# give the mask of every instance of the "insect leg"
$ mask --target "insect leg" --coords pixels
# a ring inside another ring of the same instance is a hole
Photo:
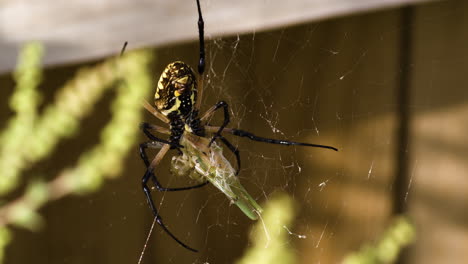
[[[198,252],[198,251],[190,247],[181,241],[173,234],[169,230],[164,224],[160,215],[154,204],[151,194],[151,190],[149,188],[147,184],[149,178],[153,178],[155,176],[151,172],[154,166],[158,165],[169,149],[171,147],[168,145],[164,145],[160,151],[156,156],[151,163],[142,179],[142,188],[145,195],[148,203],[152,211],[156,221],[167,234],[183,247],[189,250],[194,252]],[[149,163],[146,159],[145,164]],[[144,150],[141,152],[144,153]]]
[[[149,103],[145,100],[143,102],[143,107],[152,114],[160,120],[164,122],[165,123],[169,124],[170,122],[170,120],[160,112],[157,110]]]
[[[229,149],[232,153],[233,152],[236,157],[237,165],[236,175],[238,175],[241,167],[240,156],[239,152],[237,147],[233,146],[228,140],[221,135],[220,134],[219,138]]]
[[[208,181],[192,186],[185,187],[171,188],[163,187],[157,179],[153,171],[155,166],[159,163],[163,156],[158,160],[156,160],[162,151],[166,148],[167,144],[163,144],[158,141],[149,141],[140,144],[140,156],[144,163],[147,169],[142,179],[146,179],[144,184],[151,178],[157,190],[163,192],[170,191],[168,192],[175,191],[180,191],[193,189],[202,187],[209,183]],[[151,164],[149,161],[146,152],[146,148],[162,148],[155,158]],[[163,152],[166,153],[167,151]]]
[[[228,108],[228,104],[224,101],[220,101],[217,103],[206,112],[200,119],[202,121],[206,119],[214,114],[217,109],[223,108],[224,112],[224,118],[223,123],[219,128],[217,132],[214,135],[209,144],[209,146],[218,138],[220,137],[223,130],[229,123],[230,122],[230,118]]]
[[[168,129],[154,125],[144,122],[140,123],[140,128],[144,133],[150,140],[159,142],[167,144],[174,148],[179,149],[184,147],[180,145],[169,141],[164,139],[159,138],[154,135],[149,130],[153,130],[157,132],[166,134],[170,134],[170,132]]]

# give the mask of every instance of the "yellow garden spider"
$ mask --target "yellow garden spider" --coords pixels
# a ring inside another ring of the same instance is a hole
[[[142,179],[142,187],[149,205],[157,222],[165,232],[179,244],[190,251],[198,252],[184,243],[167,229],[153,201],[148,183],[151,179],[157,190],[162,192],[190,190],[201,187],[211,182],[216,187],[220,190],[250,218],[255,220],[262,209],[241,185],[237,176],[240,169],[240,157],[238,149],[229,142],[222,134],[226,133],[256,141],[289,146],[294,145],[316,147],[330,149],[337,151],[334,147],[322,145],[264,138],[243,130],[225,127],[230,123],[230,119],[227,102],[222,101],[218,102],[199,117],[199,112],[203,87],[203,77],[205,66],[204,24],[199,0],[196,0],[198,12],[199,48],[199,57],[198,70],[199,78],[198,82],[193,70],[185,62],[177,61],[169,64],[162,73],[156,88],[154,102],[156,109],[145,101],[143,106],[157,118],[169,125],[170,129],[147,123],[143,123],[139,126],[150,141],[145,142],[140,144],[140,155],[147,169]],[[179,152],[172,160],[172,172],[177,175],[188,176],[201,182],[200,184],[186,187],[172,188],[163,187],[156,177],[154,170],[170,149],[174,149]],[[235,155],[237,163],[237,170],[234,170],[230,163],[224,158],[221,147],[217,144],[217,140],[224,144]],[[224,120],[221,126],[209,126],[205,122],[221,107],[224,112]],[[150,163],[146,153],[147,148],[161,149]],[[169,135],[169,139],[163,139],[151,134],[155,132]],[[212,135],[210,140],[208,134]]]

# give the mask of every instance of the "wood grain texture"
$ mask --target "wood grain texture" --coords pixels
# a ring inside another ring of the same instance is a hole
[[[253,26],[242,30],[241,21],[232,22],[232,28],[222,23],[207,23],[208,37],[245,32],[249,34],[208,41],[207,87],[202,112],[219,100],[227,100],[232,110],[232,125],[265,136],[333,145],[341,149],[338,153],[315,149],[289,148],[233,139],[241,152],[243,167],[240,176],[248,191],[262,203],[277,191],[287,191],[297,200],[300,213],[290,231],[307,236],[304,240],[291,235],[290,242],[295,246],[300,263],[339,263],[345,255],[380,238],[391,217],[392,191],[398,161],[396,157],[399,100],[396,95],[404,72],[410,72],[409,86],[411,97],[409,104],[411,118],[408,151],[410,181],[404,199],[407,204],[407,211],[417,228],[417,241],[406,253],[406,263],[463,263],[468,251],[467,196],[468,181],[466,159],[468,148],[466,139],[468,108],[468,99],[466,71],[468,67],[467,1],[457,0],[418,6],[414,10],[412,24],[402,24],[402,10],[393,10],[350,16],[263,32]],[[38,235],[23,231],[15,232],[15,241],[8,247],[7,258],[13,263],[63,263],[65,259],[71,263],[101,262],[106,263],[132,263],[138,258],[151,225],[151,215],[139,186],[140,178],[144,171],[136,149],[128,159],[124,176],[109,184],[99,192],[83,198],[70,198],[46,208],[43,212],[48,222],[47,230]],[[184,241],[202,251],[197,256],[181,248],[157,227],[149,243],[143,263],[233,263],[247,246],[250,221],[210,185],[204,189],[178,194],[156,194],[167,225]],[[179,11],[191,14],[186,22],[175,22],[170,26],[143,25],[154,42],[139,45],[163,45],[165,40],[157,38],[183,33],[169,31],[179,23],[189,29],[177,41],[196,39],[196,15],[188,5],[179,10],[168,2],[173,16]],[[57,153],[55,158],[36,170],[49,172],[57,163],[74,162],[73,155],[63,162],[64,153],[79,153],[83,144],[89,144],[98,132],[98,124],[107,121],[106,112],[100,111],[89,120],[91,129]],[[197,42],[156,48],[158,60],[154,72],[158,75],[170,61],[181,59],[193,66],[197,60]],[[411,30],[410,64],[400,65],[402,30]],[[169,156],[158,171],[164,183],[176,186],[185,184],[184,179],[176,180],[168,174]],[[230,3],[211,0],[202,2],[206,10],[206,20],[216,21],[215,5]],[[53,83],[70,76],[71,72],[59,68],[46,71]],[[53,98],[53,84],[45,83],[47,99]],[[117,53],[123,39],[110,44]],[[135,40],[140,32],[138,26],[133,25]],[[3,105],[7,105],[7,92],[0,90],[3,94]],[[0,83],[1,88],[11,85],[8,80]],[[98,109],[109,109],[105,101]],[[148,113],[144,121],[154,121]],[[235,15],[240,6],[232,9]],[[224,25],[226,29],[214,30]]]
[[[47,51],[44,64],[49,65],[81,62],[116,54],[120,49],[125,40],[130,42],[130,48],[149,46],[159,46],[184,41],[197,39],[195,1],[131,0],[103,0],[99,1],[85,0],[42,0],[32,1],[10,0],[0,2],[0,72],[10,71],[15,64],[18,49],[24,42],[35,40],[45,43]],[[251,32],[255,32],[349,14],[422,2],[426,0],[361,0],[357,1],[339,0],[250,1],[246,0],[201,1],[206,23],[207,38]]]
[[[410,105],[412,110],[411,137],[411,183],[408,189],[409,212],[418,229],[418,241],[409,252],[408,263],[464,263],[468,256],[468,194],[468,166],[466,157],[468,156],[468,142],[466,138],[468,127],[468,81],[466,73],[468,66],[468,53],[466,48],[468,41],[468,20],[466,13],[468,2],[459,0],[436,3],[416,9],[413,27],[412,65],[406,69],[412,72],[412,101]]]

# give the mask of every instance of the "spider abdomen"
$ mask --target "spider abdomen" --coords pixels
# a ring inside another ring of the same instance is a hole
[[[174,113],[183,117],[187,116],[192,110],[196,100],[197,88],[196,78],[194,73],[190,66],[185,63],[180,61],[176,61],[168,65],[162,73],[158,82],[155,94],[155,106],[166,116],[172,113]]]

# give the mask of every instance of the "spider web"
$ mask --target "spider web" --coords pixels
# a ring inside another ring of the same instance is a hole
[[[298,263],[341,263],[347,255],[360,249],[363,244],[375,245],[395,212],[395,208],[411,205],[410,212],[419,225],[418,241],[410,253],[409,263],[455,263],[446,259],[465,259],[466,245],[466,197],[466,162],[466,97],[466,75],[461,69],[468,69],[466,17],[462,0],[417,7],[412,24],[404,20],[404,10],[396,9],[352,16],[261,32],[248,32],[244,34],[220,38],[207,35],[207,68],[202,113],[221,99],[228,103],[231,120],[229,127],[239,128],[264,137],[330,145],[338,148],[339,152],[323,149],[274,145],[250,141],[246,138],[226,137],[240,150],[242,165],[239,177],[246,190],[265,208],[280,194],[285,193],[295,201],[295,214],[292,223],[279,225],[286,238],[281,242],[290,248]],[[250,239],[252,226],[259,223],[262,231],[273,239],[276,233],[268,227],[267,219],[250,220],[218,190],[210,184],[200,189],[181,192],[153,193],[153,197],[166,225],[181,241],[199,250],[196,254],[181,247],[156,225],[152,228],[152,216],[139,184],[144,170],[135,147],[135,153],[129,156],[123,177],[105,184],[99,192],[89,196],[65,199],[43,210],[48,225],[42,235],[19,231],[6,255],[15,260],[30,255],[47,263],[118,263],[137,263],[145,246],[141,263],[234,263],[255,245]],[[57,164],[72,165],[83,150],[82,141],[94,144],[100,129],[95,123],[105,124],[111,112],[102,111],[98,114],[87,121],[96,131],[89,130],[74,141],[76,146],[66,143],[61,148],[63,152],[73,152],[73,158],[54,159],[40,168],[52,175]],[[166,65],[174,60],[182,60],[196,68],[198,57],[198,41],[156,49],[157,63],[154,68],[155,82]],[[163,186],[176,187],[195,184],[184,178],[176,178],[169,174],[170,157],[177,154],[174,150],[167,155],[156,171]],[[402,141],[401,126],[410,122],[412,127],[406,129],[411,142]],[[65,69],[62,74],[51,70],[48,75],[60,75],[67,80],[75,69]],[[406,89],[414,96],[410,102],[402,103],[401,93]],[[411,122],[403,119],[402,109],[408,110],[415,119]],[[223,114],[217,113],[210,123],[221,124]],[[405,173],[408,182],[398,183],[394,178]],[[225,156],[235,165],[235,157],[225,149]],[[54,91],[48,87],[44,98],[53,98]],[[109,99],[95,109],[109,109]],[[41,251],[44,241],[49,242],[48,252]],[[158,123],[148,113],[144,121]],[[273,243],[267,240],[261,246],[270,248]]]
[[[241,153],[242,167],[239,177],[243,185],[256,200],[264,204],[280,193],[286,193],[295,200],[297,212],[294,223],[283,228],[288,235],[287,243],[294,249],[298,259],[312,263],[328,258],[329,244],[345,238],[349,233],[338,230],[357,207],[368,212],[375,204],[346,200],[345,190],[349,176],[363,177],[363,184],[370,185],[383,181],[373,175],[387,172],[385,157],[376,157],[381,149],[390,148],[389,141],[384,139],[392,134],[383,131],[389,121],[381,120],[380,113],[394,110],[395,104],[386,98],[387,103],[365,102],[373,106],[363,107],[358,104],[361,96],[384,97],[375,89],[394,85],[398,76],[386,77],[367,75],[365,81],[359,80],[362,75],[380,59],[378,55],[385,49],[383,45],[387,39],[392,39],[397,32],[393,25],[379,24],[370,29],[371,37],[367,37],[365,46],[359,39],[364,36],[358,27],[366,21],[352,20],[346,27],[340,22],[317,23],[259,33],[255,32],[226,38],[210,38],[207,42],[208,65],[202,112],[221,100],[228,102],[231,116],[230,127],[240,128],[265,137],[330,145],[340,148],[347,143],[346,153],[372,152],[372,159],[364,161],[356,157],[347,157],[353,162],[365,165],[350,173],[340,161],[343,150],[337,153],[329,150],[303,147],[289,147],[250,141],[244,138],[228,137]],[[155,241],[149,243],[159,244],[162,252],[153,258],[159,261],[163,259],[168,263],[178,263],[184,256],[189,263],[232,263],[241,256],[245,249],[252,245],[248,238],[252,222],[218,190],[211,186],[201,190],[194,190],[186,193],[164,194],[160,201],[160,209],[170,227],[180,239],[203,252],[195,257],[184,250],[156,228]],[[180,49],[171,48],[162,52],[165,56],[182,59],[183,55],[189,56],[190,65],[196,65],[197,57],[193,52],[181,55]],[[346,128],[360,126],[368,132],[359,136],[357,142],[348,142]],[[359,237],[363,240],[380,231],[381,226],[368,226]],[[367,216],[369,222],[384,216],[386,208]],[[167,184],[173,186],[187,185],[185,180],[170,178]],[[211,123],[220,124],[222,115],[218,113]],[[341,258],[346,251],[357,248],[343,246]],[[234,156],[225,152],[234,165]],[[395,59],[389,63],[398,63]]]

